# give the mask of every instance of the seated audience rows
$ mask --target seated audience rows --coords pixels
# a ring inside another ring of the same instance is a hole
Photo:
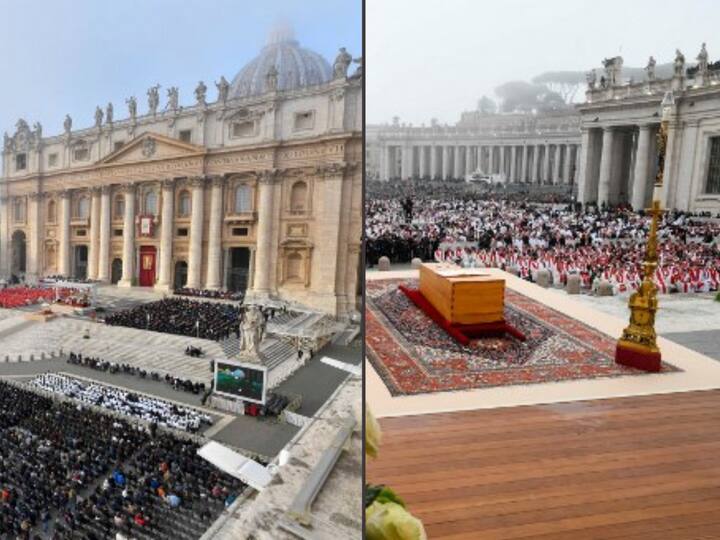
[[[111,411],[149,422],[185,431],[196,432],[204,425],[209,425],[213,423],[212,417],[195,409],[179,406],[167,401],[96,383],[90,383],[56,373],[48,373],[35,377],[29,384],[46,391],[66,396],[83,403],[102,407]]]
[[[366,205],[366,259],[369,265],[376,265],[380,256],[387,256],[394,262],[408,262],[415,257],[425,260],[449,260],[468,267],[516,268],[523,278],[533,280],[540,268],[549,270],[557,284],[564,283],[570,273],[578,273],[587,289],[602,278],[613,284],[617,292],[629,292],[639,285],[650,218],[643,212],[635,212],[625,207],[603,207],[540,203],[528,200],[503,200],[451,184],[445,187],[411,182],[403,186],[379,187],[377,193],[370,192]],[[707,292],[717,290],[720,282],[720,220],[704,214],[671,211],[663,214],[658,225],[659,261],[655,281],[661,292]]]
[[[244,292],[240,291],[235,291],[213,290],[182,287],[183,288],[178,288],[173,291],[175,295],[183,296],[230,300],[241,301],[244,299]]]
[[[59,540],[82,539],[173,539],[190,540],[199,538],[225,508],[241,494],[245,486],[238,480],[218,470],[197,455],[198,444],[157,431],[155,423],[147,430],[115,417],[97,412],[71,402],[60,402],[13,384],[0,381],[0,539],[54,538]]]
[[[181,298],[167,298],[165,299],[136,306],[130,309],[108,315],[105,319],[105,323],[109,325],[151,330],[165,333],[195,337],[219,341],[228,338],[230,334],[237,331],[241,310],[238,306],[223,303],[205,302]]]

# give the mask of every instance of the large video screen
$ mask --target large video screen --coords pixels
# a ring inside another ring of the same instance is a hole
[[[219,360],[216,361],[215,378],[215,392],[253,402],[264,404],[265,396],[266,370],[259,366],[251,366],[237,362]]]

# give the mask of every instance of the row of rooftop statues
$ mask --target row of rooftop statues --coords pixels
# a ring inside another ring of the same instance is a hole
[[[595,68],[586,74],[586,80],[590,91],[599,88],[603,89],[621,84],[620,74],[622,69],[623,61],[621,56],[603,59],[603,64],[605,71],[604,75],[598,80]],[[685,65],[686,61],[683,53],[677,48],[673,64],[673,76],[677,78],[682,78],[687,74],[689,75],[705,77],[709,74],[710,68],[708,53],[706,47],[706,43],[702,43],[701,50],[696,58],[697,62],[696,66],[686,70]],[[646,73],[647,81],[651,82],[656,80],[656,59],[650,55],[647,65],[644,69]]]
[[[32,133],[25,120],[21,119],[16,125],[16,135],[11,137],[5,132],[4,137],[4,151],[11,152],[18,148],[27,146],[27,144],[19,145],[17,139],[19,134],[23,139],[23,143],[38,144],[42,138],[42,127],[39,122],[35,124]],[[358,64],[358,74],[362,74],[362,58],[355,59],[342,47],[332,65],[334,79],[347,77],[349,67],[353,62]],[[94,115],[94,127],[101,130],[103,125],[112,125],[114,118],[114,107],[112,103],[108,103],[104,110],[100,106],[96,107]],[[156,116],[160,105],[160,83],[147,90],[148,115]],[[181,110],[179,103],[179,87],[173,86],[167,89],[167,101],[164,112],[174,114]],[[231,85],[223,75],[218,82],[214,82],[217,89],[217,103],[225,104],[228,99]],[[271,66],[266,75],[265,87],[266,91],[274,91],[278,89],[278,72],[276,66]],[[196,105],[203,107],[207,106],[207,86],[200,80],[194,91]],[[138,105],[136,96],[131,96],[125,100],[128,110],[130,121],[134,124],[138,114]],[[72,118],[69,114],[64,119],[63,126],[65,135],[69,136],[72,130],[73,122]]]

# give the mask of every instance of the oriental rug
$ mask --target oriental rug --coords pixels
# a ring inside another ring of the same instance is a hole
[[[491,337],[474,340],[468,345],[459,344],[417,307],[397,288],[400,284],[417,288],[417,280],[390,279],[386,280],[367,280],[366,285],[366,348],[368,358],[393,396],[485,388],[489,387],[647,374],[643,371],[616,364],[614,358],[616,339],[527,296],[506,288],[505,297],[505,319],[525,334],[527,340],[523,342],[511,337]],[[661,373],[682,371],[669,364],[663,363]]]

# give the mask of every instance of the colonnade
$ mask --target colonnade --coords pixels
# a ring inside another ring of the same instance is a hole
[[[477,171],[487,175],[502,175],[510,183],[563,184],[570,185],[574,184],[580,148],[579,144],[563,142],[546,142],[541,144],[427,144],[421,143],[387,144],[383,146],[380,158],[381,179],[386,180],[393,178],[427,178],[440,179],[463,178]]]
[[[612,204],[629,203],[636,210],[647,208],[652,195],[653,179],[657,171],[657,158],[656,135],[659,123],[646,123],[638,125],[613,125],[594,128],[583,128],[582,133],[581,154],[579,162],[578,191],[578,201],[584,203]]]

